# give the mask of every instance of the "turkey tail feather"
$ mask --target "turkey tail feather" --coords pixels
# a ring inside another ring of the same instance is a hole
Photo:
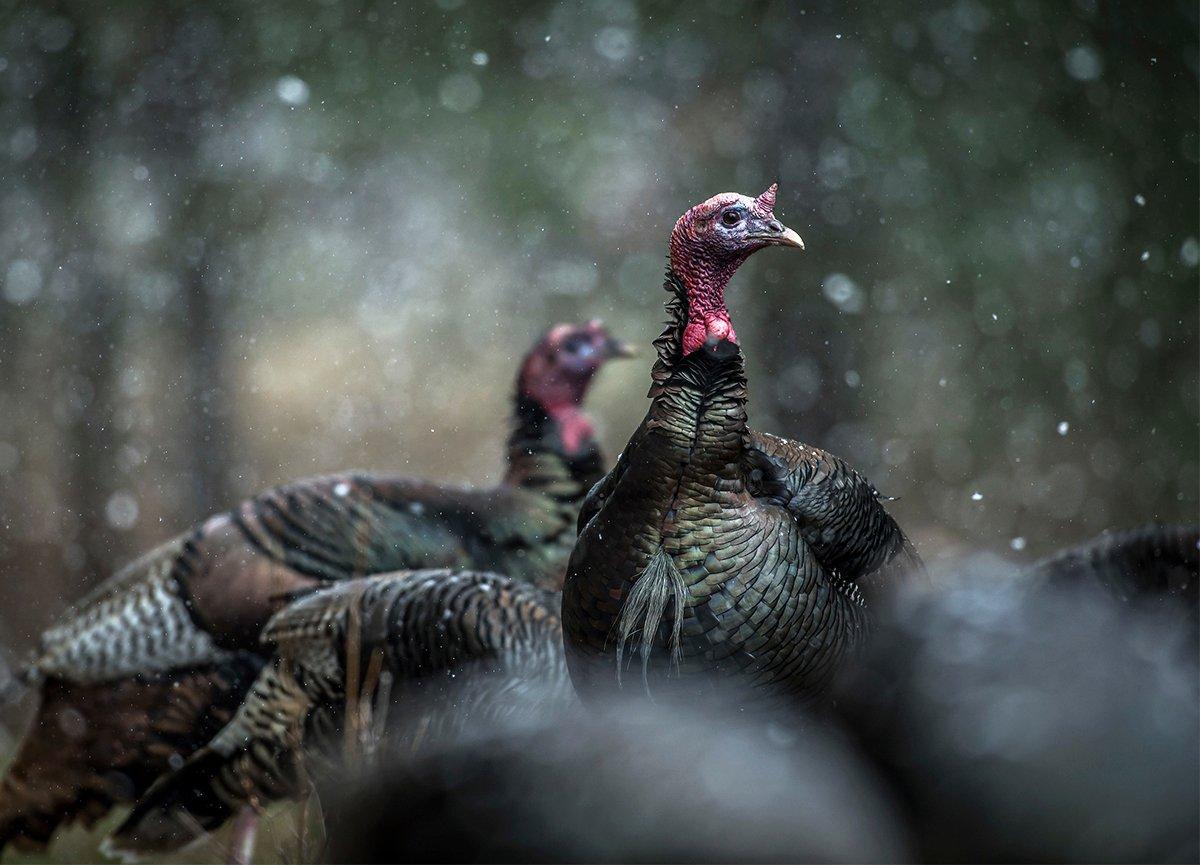
[[[215,793],[213,782],[225,760],[224,756],[207,747],[198,752],[179,770],[167,777],[170,783],[156,784],[134,808],[114,834],[102,842],[101,852],[110,857],[129,859],[136,856],[179,849],[205,837],[208,831],[206,826],[221,822],[232,813],[230,806]]]
[[[617,657],[617,679],[620,686],[626,645],[639,629],[643,684],[649,694],[648,667],[654,641],[665,614],[668,601],[673,601],[673,619],[668,645],[672,665],[677,671],[681,658],[681,639],[683,614],[686,598],[686,587],[679,569],[666,551],[660,546],[636,580],[626,598],[617,621],[618,636]]]
[[[256,807],[285,798],[298,798],[305,789],[299,742],[301,726],[313,705],[284,664],[277,662],[263,670],[232,721],[205,747],[199,750],[176,771],[157,780],[105,842],[105,850],[113,855],[159,854],[189,845],[215,830],[246,806]]]
[[[0,786],[0,851],[9,843],[22,849],[36,849],[47,844],[59,826],[79,821],[89,826],[116,805],[131,802],[177,759],[188,754],[213,736],[230,717],[261,662],[249,655],[234,655],[220,665],[170,676],[92,684],[74,683],[55,678],[46,679],[41,685],[41,700],[31,735],[27,735]]]
[[[1054,582],[1090,582],[1104,586],[1108,590],[1123,599],[1178,596],[1195,608],[1200,580],[1200,528],[1193,526],[1152,525],[1106,534],[1061,551],[1039,561],[1029,569],[1032,574]]]
[[[285,798],[301,788],[303,776],[296,751],[285,751],[264,777],[272,780],[270,789],[242,787],[240,778],[232,778],[229,771],[230,758],[216,750],[207,747],[196,753],[180,770],[158,781],[100,847],[106,855],[126,859],[175,851],[201,841],[244,808],[256,806],[258,794],[268,801]],[[263,757],[256,747],[252,746],[237,756],[234,762],[251,763]]]

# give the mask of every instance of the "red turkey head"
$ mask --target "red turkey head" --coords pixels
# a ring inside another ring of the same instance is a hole
[[[687,295],[688,321],[683,338],[683,354],[687,355],[705,345],[714,346],[724,341],[737,342],[724,301],[724,289],[737,269],[752,253],[769,246],[786,246],[804,249],[803,241],[796,232],[786,227],[774,217],[777,184],[773,184],[756,198],[733,193],[721,193],[691,208],[678,219],[670,238],[670,263],[672,271],[683,282]]]
[[[519,394],[538,403],[550,418],[557,422],[564,447],[568,453],[575,453],[586,438],[592,435],[592,425],[580,409],[594,375],[611,359],[634,357],[634,348],[613,337],[600,320],[594,319],[583,324],[558,324],[549,329],[528,353],[521,367],[518,379]]]

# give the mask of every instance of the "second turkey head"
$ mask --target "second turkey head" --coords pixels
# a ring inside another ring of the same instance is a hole
[[[564,448],[568,454],[575,454],[594,433],[593,425],[581,408],[594,375],[611,359],[632,357],[634,353],[632,346],[615,338],[599,319],[594,319],[582,324],[558,324],[549,329],[527,354],[518,376],[518,394],[537,403],[551,420],[557,424]]]
[[[678,219],[671,236],[669,253],[671,270],[682,282],[687,294],[688,322],[682,339],[682,351],[685,356],[704,346],[714,347],[724,342],[738,342],[724,300],[725,288],[737,269],[754,252],[772,245],[804,248],[803,242],[796,232],[786,227],[774,217],[777,184],[773,184],[755,198],[735,193],[719,194],[691,208]]]

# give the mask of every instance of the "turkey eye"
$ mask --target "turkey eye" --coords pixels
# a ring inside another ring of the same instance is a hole
[[[565,342],[564,347],[565,351],[570,354],[575,354],[579,352],[584,342],[583,340],[577,337],[572,337]]]
[[[740,222],[742,217],[738,211],[734,210],[730,210],[723,213],[722,220],[725,225],[731,227],[736,225]]]

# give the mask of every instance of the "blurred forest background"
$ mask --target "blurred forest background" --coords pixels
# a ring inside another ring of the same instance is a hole
[[[807,240],[807,254],[764,253],[751,261],[731,289],[730,308],[750,361],[752,423],[842,453],[878,483],[929,559],[975,549],[1026,559],[1112,526],[1198,518],[1198,113],[1196,4],[1050,0],[845,3],[615,0],[226,2],[0,0],[0,644],[17,649],[86,588],[138,553],[259,489],[295,478],[354,466],[480,484],[498,479],[515,361],[548,323],[600,316],[621,336],[645,346],[661,327],[666,236],[680,211],[717,191],[756,193],[778,176],[781,218]],[[644,412],[649,358],[605,370],[590,403],[614,457]]]

